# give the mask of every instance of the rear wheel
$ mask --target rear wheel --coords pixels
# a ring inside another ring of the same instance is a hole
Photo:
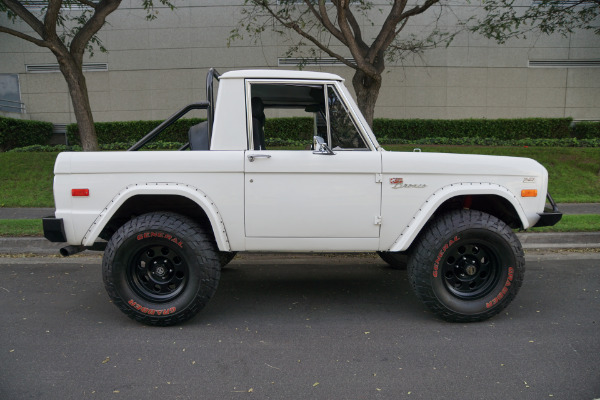
[[[190,319],[205,306],[216,290],[220,276],[220,264],[217,250],[210,232],[205,232],[202,227],[186,217],[172,213],[150,213],[138,217],[128,222],[118,229],[107,244],[103,260],[103,277],[106,289],[114,304],[131,318],[149,325],[172,325]]]
[[[409,279],[416,294],[425,304],[441,318],[452,321],[481,321],[496,315],[514,299],[522,283],[525,267],[524,255],[518,238],[504,222],[488,214],[472,210],[459,210],[443,215],[431,223],[418,240],[408,264]]]

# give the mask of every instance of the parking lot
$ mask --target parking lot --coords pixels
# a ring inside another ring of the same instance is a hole
[[[600,253],[560,253],[528,254],[526,279],[516,300],[501,314],[487,322],[467,324],[446,323],[434,317],[412,294],[405,271],[392,270],[374,256],[294,256],[254,255],[239,257],[223,272],[219,290],[206,309],[186,324],[167,328],[146,327],[129,319],[110,303],[103,286],[99,258],[0,258],[0,297],[4,316],[0,328],[0,399],[168,398],[173,399],[304,398],[335,399],[401,398],[414,399],[594,399],[600,396]]]

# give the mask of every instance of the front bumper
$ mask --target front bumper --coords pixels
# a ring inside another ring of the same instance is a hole
[[[551,208],[545,208],[543,212],[538,214],[540,217],[539,221],[533,226],[536,227],[553,226],[560,221],[563,215],[558,209],[556,204],[549,193],[547,195],[548,202],[550,203]]]
[[[62,218],[46,217],[42,219],[43,225],[44,237],[52,242],[65,242],[67,241],[65,232],[64,227],[64,223]]]

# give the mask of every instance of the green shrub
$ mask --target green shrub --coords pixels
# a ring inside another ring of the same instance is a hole
[[[592,122],[586,122],[579,122],[575,124],[573,128],[574,134],[573,136],[579,139],[600,139],[600,122],[596,121]]]
[[[37,144],[46,144],[52,136],[53,132],[53,123],[17,119],[0,117],[0,151],[6,151],[14,148],[27,146]]]
[[[572,118],[530,118],[528,119],[492,119],[433,120],[419,119],[374,119],[373,130],[376,136],[412,140],[428,137],[444,137],[448,138],[477,137],[495,138],[505,140],[515,140],[527,138],[549,138],[556,139],[572,137],[570,127]]]
[[[314,120],[310,117],[294,117],[292,118],[277,118],[267,119],[265,123],[265,136],[268,138],[287,140],[293,140],[308,141],[312,143],[314,128]]]
[[[427,137],[413,140],[394,138],[382,137],[377,140],[382,145],[401,144],[424,145],[439,145],[462,146],[501,146],[524,147],[600,147],[600,138],[594,139],[580,139],[574,138],[552,139],[535,139],[531,138],[521,139],[512,139],[506,140],[495,138],[473,137],[452,138],[440,137]]]
[[[427,138],[450,138],[460,140],[464,138],[479,138],[494,139],[506,141],[528,139],[566,139],[575,137],[579,139],[598,138],[599,123],[578,123],[575,127],[580,127],[578,132],[572,129],[572,118],[530,118],[528,119],[493,119],[434,120],[418,119],[374,119],[373,131],[378,138],[386,138],[385,144],[392,140],[406,140],[411,141]],[[287,141],[312,142],[314,120],[309,117],[296,117],[292,118],[268,118],[265,124],[266,137],[273,143],[289,143]],[[103,122],[95,124],[100,146],[115,143],[135,143],[163,121],[131,121],[129,122]],[[183,119],[178,121],[157,137],[155,141],[186,143],[189,127],[204,120],[201,119]],[[68,126],[67,132],[69,144],[80,144],[76,123]]]

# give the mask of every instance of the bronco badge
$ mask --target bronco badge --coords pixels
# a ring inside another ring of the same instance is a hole
[[[428,185],[424,184],[406,184],[403,182],[403,178],[390,178],[390,184],[393,185],[392,189],[411,189],[409,188],[417,189],[421,189],[426,187]]]

